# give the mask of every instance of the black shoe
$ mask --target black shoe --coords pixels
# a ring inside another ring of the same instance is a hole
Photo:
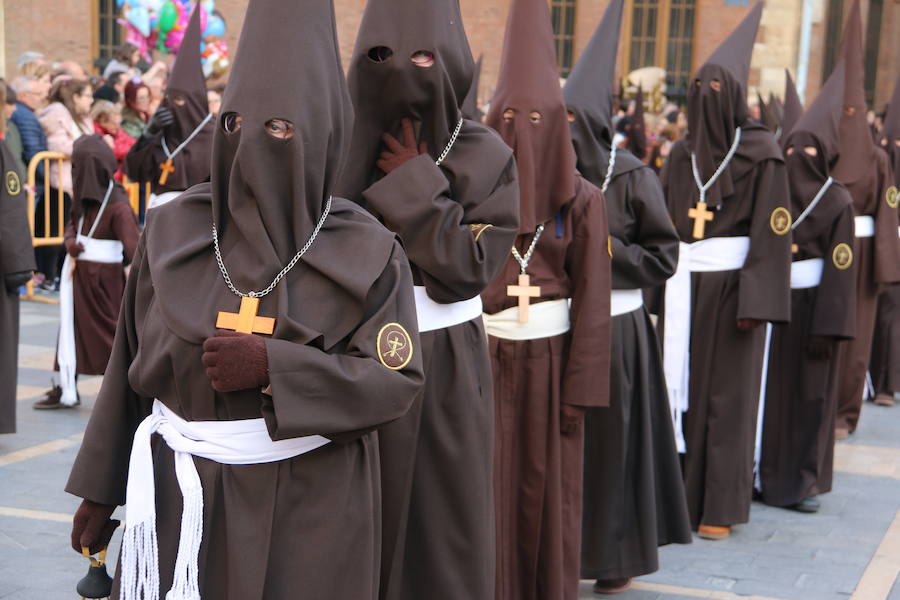
[[[76,395],[76,402],[72,405],[68,405],[61,402],[62,390],[60,386],[55,386],[46,393],[44,399],[38,401],[33,404],[33,409],[38,410],[47,410],[70,409],[81,405],[80,395]]]
[[[820,500],[815,496],[811,496],[794,505],[787,507],[790,509],[798,512],[811,514],[816,513],[820,510]]]
[[[618,594],[629,590],[632,585],[632,580],[629,578],[622,578],[620,579],[611,579],[607,580],[601,579],[597,579],[593,587],[594,593],[604,595]]]

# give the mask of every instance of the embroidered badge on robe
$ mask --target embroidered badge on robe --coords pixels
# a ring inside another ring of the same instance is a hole
[[[490,224],[478,223],[468,224],[475,238],[476,243],[482,234],[487,230],[494,226]]]
[[[400,370],[406,367],[413,357],[413,345],[412,338],[404,327],[397,323],[389,323],[380,330],[377,341],[377,351],[380,362],[390,370]]]
[[[836,268],[840,270],[846,270],[853,264],[853,252],[849,245],[845,243],[839,243],[834,249],[832,259]]]
[[[18,195],[21,190],[21,185],[19,177],[17,173],[13,171],[8,171],[5,176],[5,183],[7,191],[10,195]]]
[[[778,207],[773,212],[770,218],[770,225],[773,232],[777,235],[785,235],[790,232],[792,223],[792,218],[788,210],[783,207]]]
[[[900,203],[900,198],[897,197],[900,196],[900,191],[896,186],[892,186],[886,190],[886,199],[887,203],[890,208],[897,208]]]

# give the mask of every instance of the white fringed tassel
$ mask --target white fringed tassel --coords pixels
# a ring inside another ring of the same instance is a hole
[[[184,452],[175,452],[176,473],[183,498],[183,507],[179,546],[176,560],[173,586],[166,596],[166,600],[200,600],[198,559],[203,532],[203,493],[200,479],[191,455]]]
[[[158,546],[155,519],[134,524],[127,524],[122,544],[120,591],[120,600],[159,600],[159,590],[160,584],[158,558]]]

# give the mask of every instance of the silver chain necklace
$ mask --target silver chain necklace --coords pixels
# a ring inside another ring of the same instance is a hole
[[[739,126],[735,131],[734,141],[727,154],[718,168],[709,180],[704,185],[702,182],[696,160],[696,154],[691,152],[691,161],[693,176],[700,193],[699,203],[705,203],[706,193],[726,169],[736,152],[740,143],[742,130]]]
[[[329,196],[323,214],[317,224],[309,239],[306,243],[287,265],[285,266],[268,287],[261,291],[242,292],[235,287],[227,271],[220,251],[217,230],[215,223],[213,223],[212,229],[215,253],[216,259],[223,278],[231,291],[236,295],[242,298],[246,297],[253,298],[261,298],[269,294],[286,275],[288,274],[310,247],[319,233],[326,219],[329,214],[333,198]]]
[[[528,249],[523,257],[514,246],[512,249],[512,254],[521,267],[521,274],[527,274],[527,268],[535,250],[537,244],[545,228],[545,224],[541,224],[537,229],[534,237]]]
[[[455,143],[463,125],[464,119],[461,118],[458,123],[447,145],[439,157],[435,162],[436,166],[440,166],[446,158],[450,152],[452,148]]]
[[[172,160],[176,156],[195,138],[206,124],[212,119],[213,116],[210,112],[206,117],[184,141],[171,152],[169,151],[164,135],[161,139],[161,146],[168,160]]]
[[[604,193],[606,193],[612,179],[616,161],[618,147],[614,144],[612,144],[609,162],[607,172],[601,190]]]

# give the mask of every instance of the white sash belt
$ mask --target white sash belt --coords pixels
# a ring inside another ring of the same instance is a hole
[[[529,306],[529,321],[521,324],[518,319],[518,306],[512,307],[495,314],[484,314],[485,329],[487,334],[502,339],[520,341],[538,339],[556,336],[568,332],[570,328],[570,302],[567,298],[542,302]]]
[[[791,289],[805,289],[817,287],[820,285],[824,268],[824,259],[820,258],[815,258],[793,262],[791,268]]]
[[[855,216],[855,237],[862,238],[874,237],[875,233],[875,221],[874,217],[866,215],[867,216]]]
[[[123,262],[123,243],[117,240],[100,240],[81,235],[77,235],[77,242],[83,244],[84,250],[75,262],[67,253],[60,277],[60,329],[57,350],[57,362],[59,367],[61,394],[60,403],[72,407],[77,401],[77,390],[76,386],[77,360],[75,343],[73,265],[78,261],[115,264]]]
[[[612,290],[611,297],[611,314],[613,317],[623,315],[639,309],[643,306],[643,297],[642,290],[638,289],[630,290]]]
[[[147,208],[149,210],[163,205],[173,200],[185,192],[183,191],[170,191],[155,195],[151,195]]]
[[[187,422],[156,400],[151,414],[140,425],[136,431],[130,458],[126,497],[126,528],[121,551],[121,600],[159,600],[159,565],[157,540],[154,471],[150,440],[154,433],[159,433],[175,454],[175,472],[183,498],[181,530],[172,589],[165,598],[172,600],[200,600],[198,581],[198,556],[203,534],[203,494],[200,480],[192,455],[224,464],[245,465],[278,462],[304,454],[327,444],[329,440],[318,435],[277,441],[270,440],[264,419],[233,421]]]
[[[683,413],[689,409],[690,348],[692,302],[691,295],[691,272],[713,272],[738,270],[743,268],[750,246],[750,237],[720,237],[703,240],[692,244],[681,243],[678,265],[675,274],[666,284],[665,305],[664,368],[678,449],[682,453],[686,452],[682,423]]]
[[[468,300],[447,304],[437,303],[429,297],[424,286],[414,286],[414,292],[420,333],[442,329],[465,323],[477,318],[482,314],[483,308],[481,297],[477,296]]]

